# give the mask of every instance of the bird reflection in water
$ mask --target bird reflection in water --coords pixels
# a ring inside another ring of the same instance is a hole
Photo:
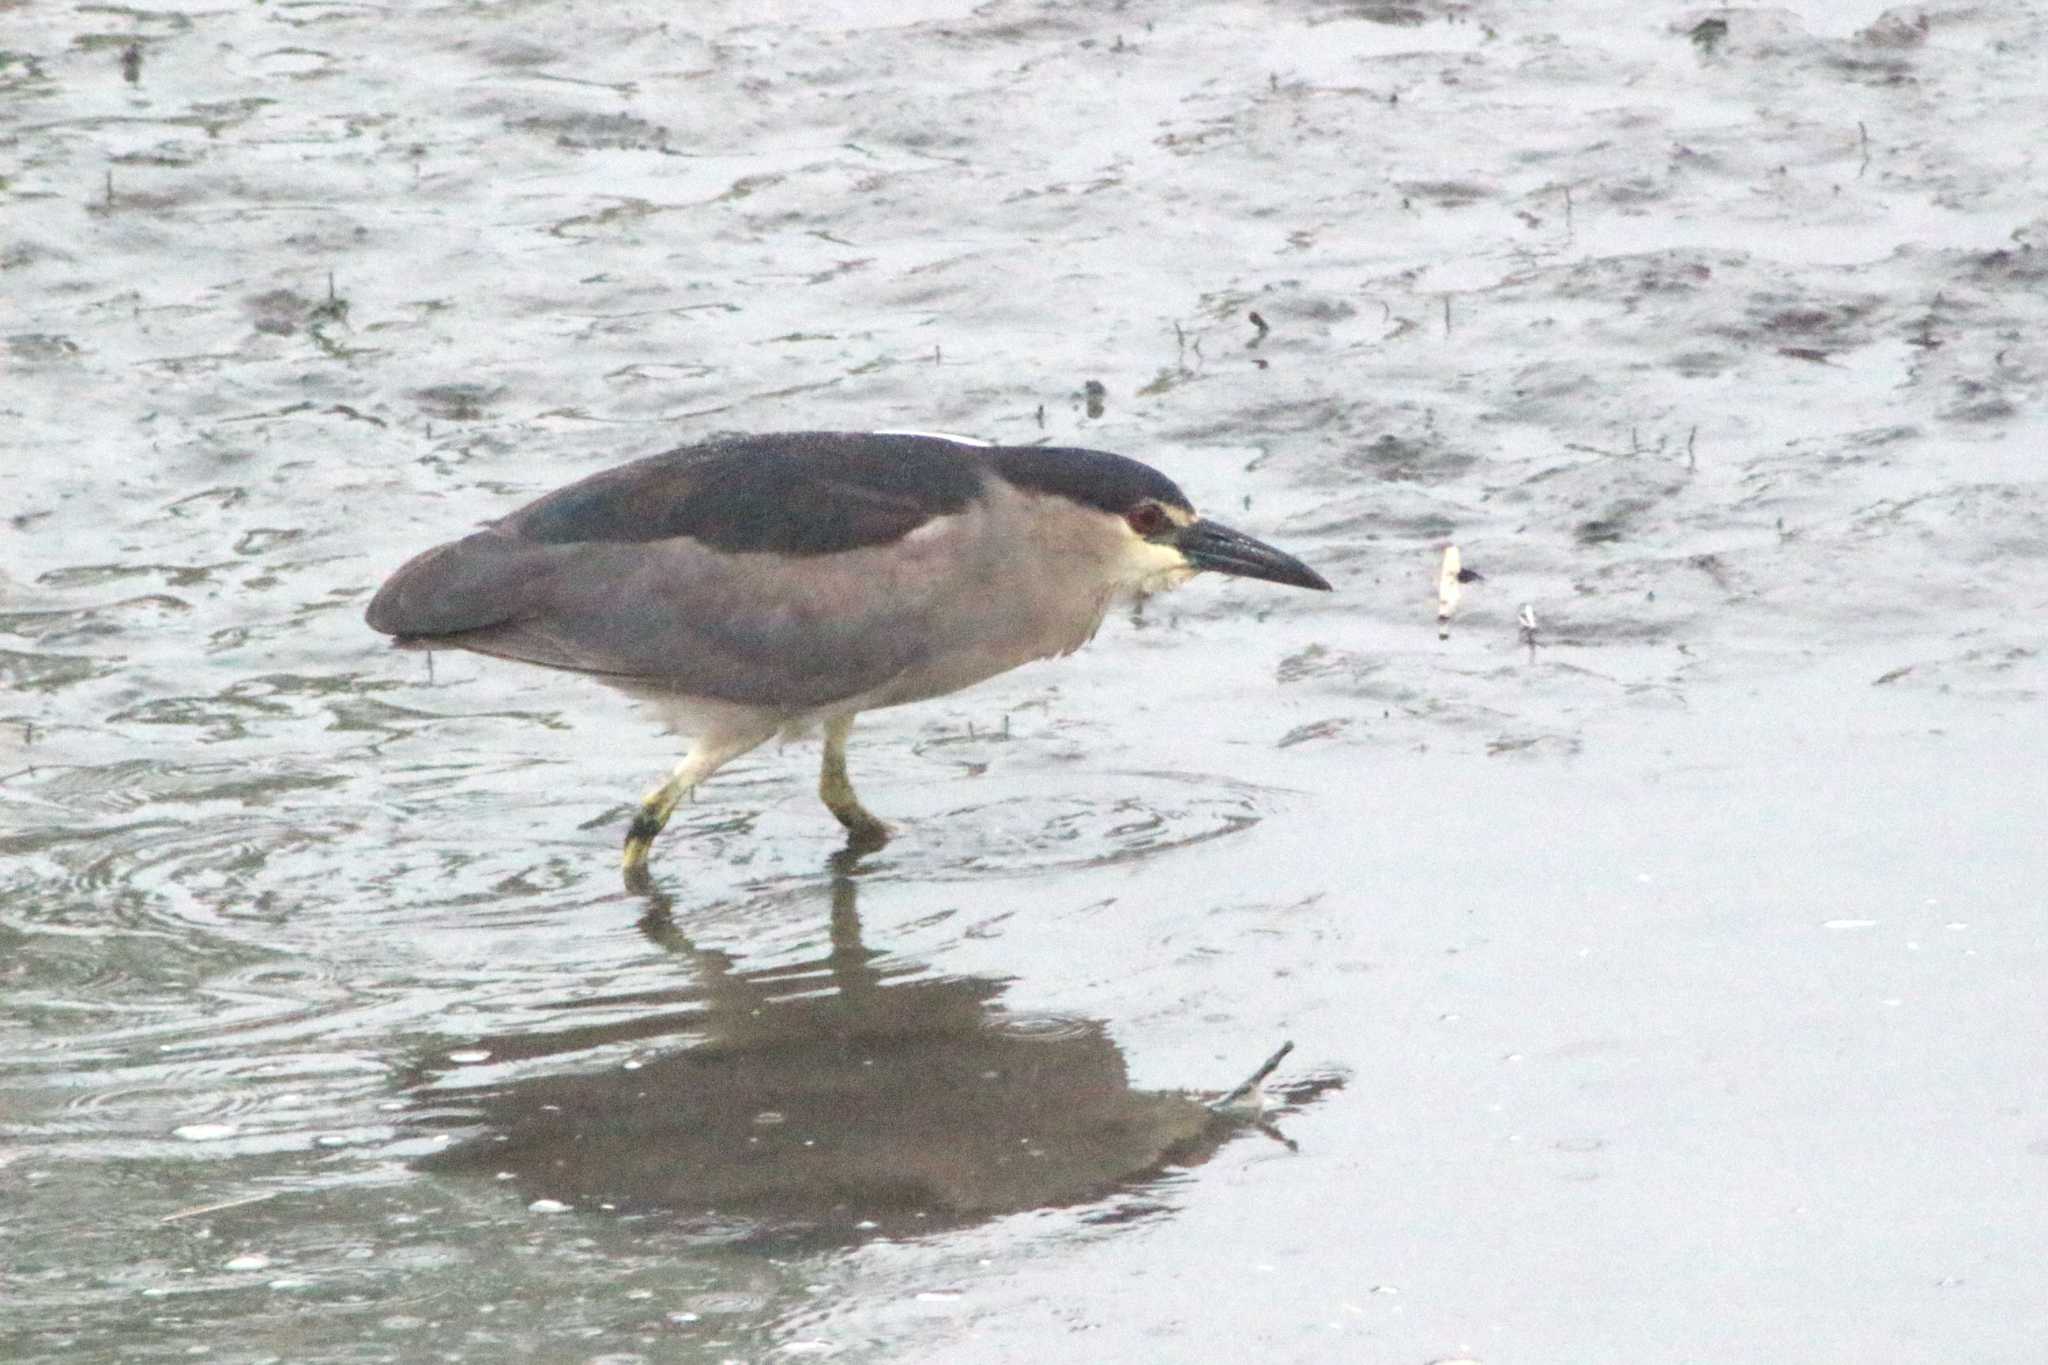
[[[1101,1217],[1132,1217],[1160,1207],[1147,1188],[1203,1161],[1248,1124],[1242,1109],[1182,1092],[1133,1089],[1120,1052],[1099,1021],[1014,1014],[998,1003],[1008,982],[983,976],[939,976],[862,943],[851,854],[832,862],[830,951],[814,961],[744,970],[733,955],[695,945],[676,924],[665,896],[652,892],[640,929],[692,973],[687,987],[577,1002],[610,1013],[607,1023],[542,1034],[479,1039],[494,1063],[538,1059],[686,1034],[697,1040],[660,1056],[594,1073],[541,1076],[473,1090],[423,1088],[437,1121],[485,1130],[419,1162],[425,1170],[509,1176],[527,1199],[624,1212],[668,1211],[732,1240],[838,1244],[929,1232],[1024,1210],[1113,1199]],[[1341,1082],[1323,1075],[1283,1089],[1282,1104],[1298,1104]]]

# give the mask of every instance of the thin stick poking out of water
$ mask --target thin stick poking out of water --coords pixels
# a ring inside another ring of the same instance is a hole
[[[1208,1107],[1214,1111],[1225,1111],[1257,1090],[1261,1084],[1293,1050],[1294,1044],[1286,1040],[1255,1072],[1224,1096],[1210,1103]]]

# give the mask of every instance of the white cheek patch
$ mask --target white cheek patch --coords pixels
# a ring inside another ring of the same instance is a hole
[[[1177,548],[1133,536],[1127,543],[1118,566],[1118,578],[1122,586],[1135,591],[1155,592],[1177,587],[1197,572]]]

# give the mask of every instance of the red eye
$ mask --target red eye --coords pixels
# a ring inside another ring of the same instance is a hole
[[[1148,539],[1160,536],[1172,528],[1173,522],[1162,507],[1156,503],[1147,502],[1139,505],[1128,513],[1126,519],[1128,524],[1137,535]]]

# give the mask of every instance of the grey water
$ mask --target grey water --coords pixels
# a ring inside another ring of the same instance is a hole
[[[1399,4],[399,5],[274,3],[0,8],[0,1355],[10,1360],[1265,1360],[2034,1361],[2048,1324],[2048,1128],[2042,632],[2048,601],[2048,219],[2037,157],[2048,21],[2027,8]],[[862,723],[853,772],[897,840],[850,862],[813,795],[815,748],[763,749],[713,780],[658,845],[651,895],[620,887],[623,821],[677,743],[600,686],[483,659],[393,653],[359,621],[369,591],[405,557],[590,470],[722,430],[910,428],[1114,448],[1166,469],[1206,511],[1302,554],[1338,587],[1327,597],[1203,580],[1113,619],[1084,653]],[[1264,1124],[1224,1121],[1204,1105],[1287,1039]],[[1480,574],[1439,638],[1436,569],[1448,543]]]

